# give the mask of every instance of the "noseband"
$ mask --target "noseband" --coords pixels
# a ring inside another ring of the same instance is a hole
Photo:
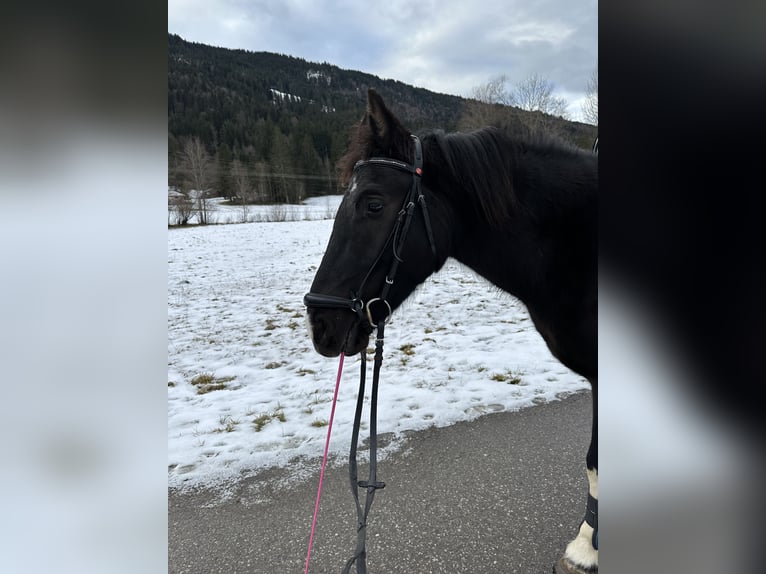
[[[367,160],[359,160],[354,167],[354,173],[362,167],[370,165],[382,166],[407,172],[412,174],[411,186],[399,212],[394,226],[380,252],[367,272],[357,291],[351,291],[349,298],[307,292],[303,300],[304,305],[309,308],[348,309],[357,314],[361,322],[370,332],[381,320],[385,322],[389,321],[392,310],[386,298],[394,282],[398,267],[403,260],[400,254],[409,230],[415,205],[420,205],[423,214],[425,227],[432,253],[436,259],[436,248],[428,210],[421,186],[423,160],[421,143],[417,136],[412,135],[415,148],[414,163],[410,164],[393,159],[381,157],[373,157]],[[360,296],[368,279],[377,266],[390,243],[393,243],[393,260],[379,296],[365,302]]]

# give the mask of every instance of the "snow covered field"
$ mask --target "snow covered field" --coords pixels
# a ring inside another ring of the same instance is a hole
[[[301,470],[300,460],[322,456],[338,363],[314,352],[306,330],[302,296],[307,292],[330,235],[333,220],[320,219],[336,208],[339,197],[316,198],[292,221],[207,226],[168,230],[168,447],[170,487],[207,485],[231,480],[273,465]],[[486,413],[519,409],[589,388],[587,382],[554,359],[533,326],[523,305],[451,259],[441,272],[431,277],[394,315],[387,329],[379,399],[378,431],[387,441],[386,453],[401,447],[409,431],[472,419]],[[348,452],[359,371],[359,357],[346,358],[329,451],[343,462]]]

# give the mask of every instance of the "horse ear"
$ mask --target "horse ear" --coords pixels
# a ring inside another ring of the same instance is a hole
[[[386,150],[390,150],[394,148],[395,141],[402,136],[407,139],[408,134],[394,114],[387,108],[383,100],[376,90],[371,87],[368,91],[368,97],[366,118],[368,126],[376,142],[381,149]]]
[[[390,133],[390,127],[392,115],[386,106],[381,97],[376,90],[370,88],[368,91],[367,114],[368,123],[374,135],[382,139],[386,139],[387,134]]]

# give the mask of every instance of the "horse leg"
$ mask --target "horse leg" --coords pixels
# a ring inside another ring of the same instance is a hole
[[[569,543],[562,558],[558,562],[554,568],[554,574],[594,574],[598,572],[598,530],[597,513],[598,491],[598,458],[597,387],[596,380],[592,380],[593,409],[592,420],[592,433],[590,445],[586,458],[586,471],[589,483],[589,494],[586,506],[586,514],[581,524],[576,538]]]

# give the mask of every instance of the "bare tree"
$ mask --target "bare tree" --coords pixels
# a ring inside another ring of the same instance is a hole
[[[589,80],[586,89],[586,98],[581,107],[584,119],[588,123],[598,126],[598,67],[596,67]]]
[[[265,203],[269,201],[273,194],[272,187],[272,179],[269,174],[270,168],[269,164],[265,162],[255,162],[253,177],[254,183],[254,202],[259,203]]]
[[[523,124],[533,129],[556,130],[555,124],[549,116],[556,116],[569,120],[567,110],[568,103],[565,98],[554,95],[554,84],[548,79],[538,74],[533,74],[525,79],[515,84],[511,89],[507,89],[508,79],[506,75],[495,76],[485,84],[472,88],[464,113],[459,124],[459,129],[474,129],[485,125],[516,126]]]
[[[246,167],[238,160],[233,160],[231,168],[231,174],[234,192],[241,207],[240,221],[244,223],[248,221],[249,207],[253,200],[253,187]]]
[[[508,126],[519,123],[517,110],[510,107],[510,94],[506,88],[508,80],[506,75],[493,76],[486,84],[473,87],[464,105],[464,110],[458,123],[458,129],[467,131],[491,125],[498,126]]]
[[[547,114],[567,119],[567,109],[568,103],[565,98],[554,95],[554,85],[552,81],[545,77],[538,74],[533,74],[516,84],[510,94],[510,104],[523,110],[533,112],[537,111]]]
[[[186,140],[180,153],[179,161],[180,167],[187,179],[187,187],[186,194],[193,201],[199,224],[208,224],[213,207],[208,200],[212,192],[213,172],[213,161],[199,138],[194,137]]]
[[[187,225],[189,220],[194,212],[193,202],[188,195],[181,193],[169,193],[168,199],[169,219],[169,224],[174,225]]]
[[[493,77],[485,84],[473,87],[469,96],[470,98],[485,104],[500,104],[509,105],[511,104],[509,92],[505,89],[508,79],[506,75],[502,74]]]

